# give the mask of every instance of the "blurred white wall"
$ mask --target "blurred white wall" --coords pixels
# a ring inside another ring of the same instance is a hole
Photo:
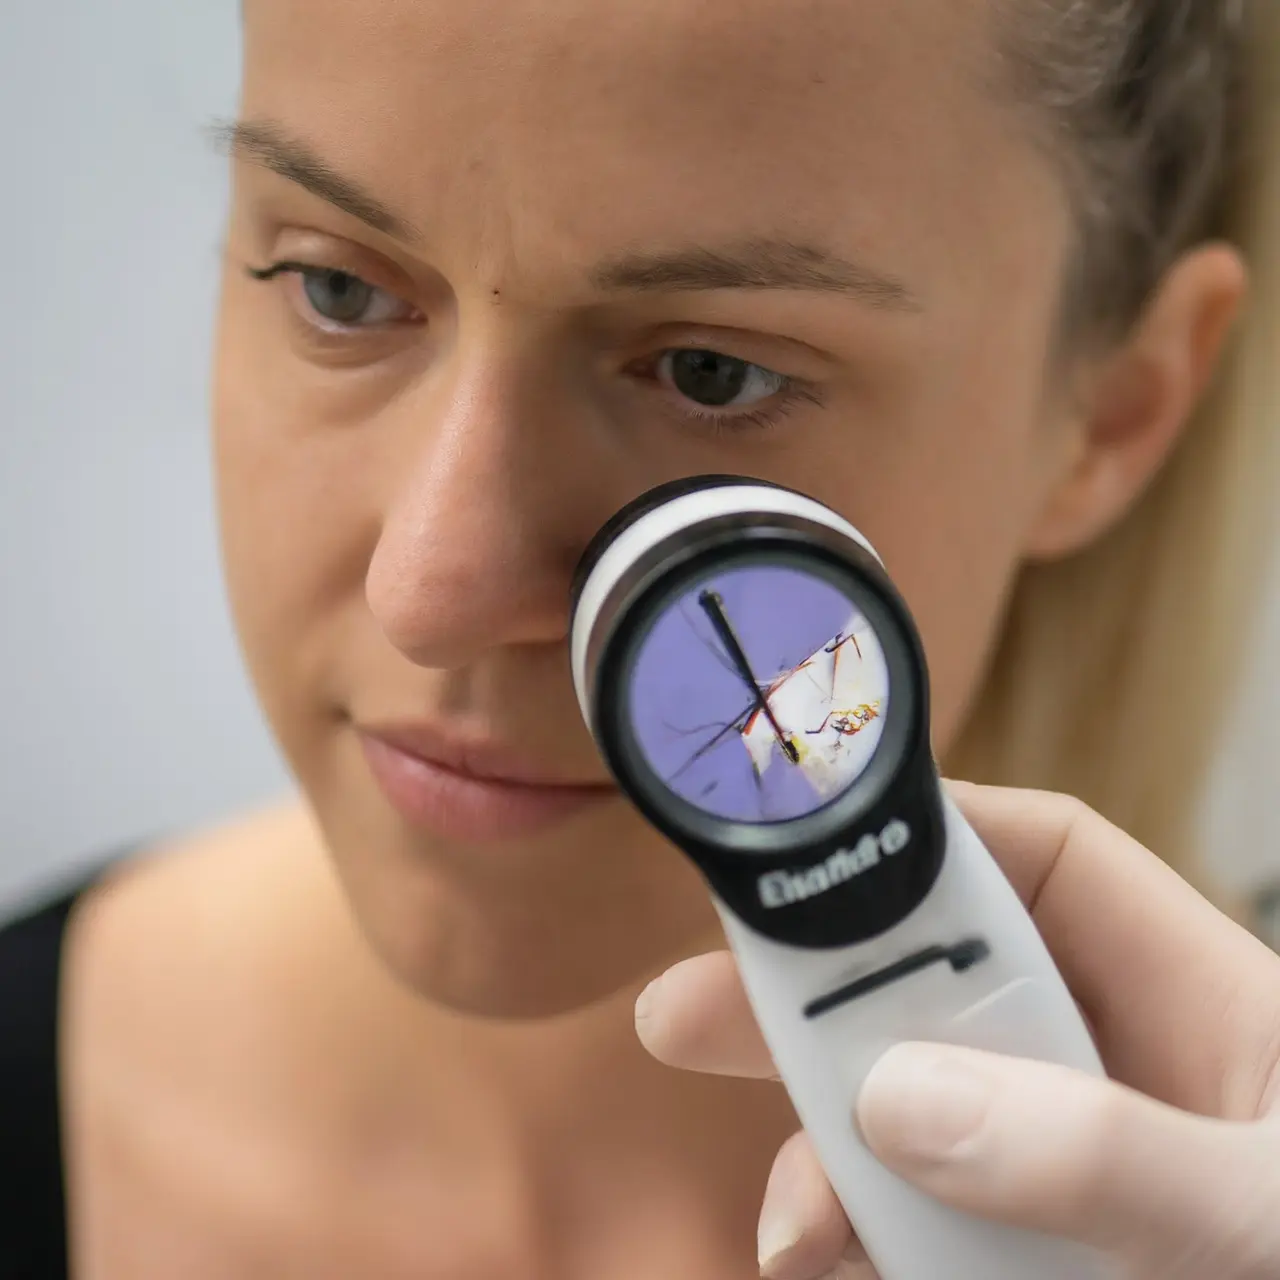
[[[1257,632],[1253,635],[1242,699],[1230,712],[1226,740],[1218,758],[1216,772],[1204,818],[1204,843],[1213,867],[1226,887],[1233,892],[1280,894],[1280,556],[1274,556],[1269,581],[1263,585],[1262,615]],[[1280,948],[1280,904],[1277,900],[1273,942]],[[1276,428],[1280,432],[1280,409],[1277,405]]]
[[[9,2],[0,21],[0,243],[5,247],[0,332],[0,829],[0,904],[14,902],[121,843],[207,819],[278,791],[285,779],[246,687],[223,608],[205,453],[206,365],[224,187],[223,167],[201,135],[206,120],[233,108],[238,43],[236,0],[56,0]],[[1207,826],[1213,861],[1241,888],[1280,874],[1280,663],[1280,577],[1276,578],[1267,628],[1257,641],[1250,694],[1238,712]]]
[[[0,903],[13,902],[118,843],[204,819],[276,791],[284,778],[247,690],[224,611],[206,459],[206,371],[224,193],[223,166],[202,132],[209,118],[233,110],[238,55],[236,0],[45,0],[4,4],[0,24],[0,245],[4,245],[0,326]]]

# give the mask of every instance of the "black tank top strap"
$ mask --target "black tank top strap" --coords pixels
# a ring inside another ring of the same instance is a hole
[[[58,1048],[60,974],[65,930],[73,907],[87,886],[82,886],[0,928],[0,1166],[6,1191],[0,1202],[0,1272],[14,1280],[66,1280],[68,1266]]]

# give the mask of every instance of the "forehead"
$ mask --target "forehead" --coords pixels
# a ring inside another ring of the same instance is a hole
[[[1012,109],[995,87],[999,76],[990,0],[459,0],[246,0],[244,114],[277,122],[419,226],[460,229],[543,257],[590,243],[605,251],[674,235],[711,238],[806,230],[828,239],[832,227],[868,248],[896,240],[899,254],[927,258],[950,249],[957,224],[999,253],[1019,239],[1009,224],[1038,194],[1042,216],[1053,204]]]

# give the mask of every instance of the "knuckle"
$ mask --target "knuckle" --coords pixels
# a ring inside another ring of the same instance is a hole
[[[1064,793],[1054,793],[1053,801],[1060,816],[1064,835],[1064,843],[1085,834],[1089,834],[1101,827],[1110,825],[1102,815],[1085,801],[1077,796]]]

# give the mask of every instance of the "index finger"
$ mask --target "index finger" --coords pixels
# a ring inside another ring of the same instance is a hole
[[[1189,1110],[1232,1119],[1252,1119],[1258,1114],[1280,1058],[1280,957],[1223,914],[1146,848],[1076,799],[1048,793],[948,783],[948,790],[1027,905],[1069,987],[1091,1021],[1111,1075],[1152,1096]]]

